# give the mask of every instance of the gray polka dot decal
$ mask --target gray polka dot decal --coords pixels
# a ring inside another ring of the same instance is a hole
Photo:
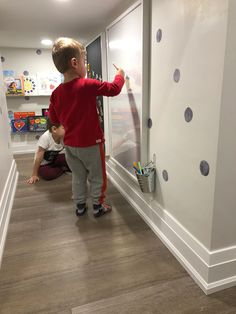
[[[0,106],[0,114],[2,114],[2,108]]]
[[[24,76],[28,76],[29,75],[29,71],[26,70],[23,72]]]
[[[149,117],[148,121],[147,125],[148,123],[148,125],[149,130],[152,126],[152,119],[150,118]]]
[[[162,37],[162,30],[160,29],[159,28],[156,34],[156,41],[159,42],[161,41]]]
[[[1,62],[5,62],[5,59],[2,55],[1,58]]]
[[[164,180],[167,181],[168,181],[168,172],[165,170],[163,170],[162,175]]]
[[[41,55],[42,53],[41,49],[37,49],[36,52],[36,54]]]
[[[191,108],[189,107],[187,107],[184,113],[185,120],[186,122],[190,122],[191,121],[193,117],[193,113]]]
[[[176,83],[178,83],[180,79],[180,70],[178,69],[177,68],[174,72],[173,78]]]
[[[30,97],[28,96],[26,96],[24,97],[26,101],[29,101],[30,99]]]
[[[35,138],[36,139],[38,140],[40,137],[40,135],[36,135]]]
[[[210,169],[209,165],[207,161],[203,160],[202,162],[201,160],[200,166],[200,170],[202,175],[204,176],[208,176]]]

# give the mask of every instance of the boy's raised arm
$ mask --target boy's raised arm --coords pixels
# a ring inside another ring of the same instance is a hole
[[[123,70],[118,68],[114,79],[113,82],[99,82],[99,85],[97,91],[97,96],[103,95],[104,96],[115,96],[119,94],[120,93],[125,81],[124,78],[125,73],[124,72]]]

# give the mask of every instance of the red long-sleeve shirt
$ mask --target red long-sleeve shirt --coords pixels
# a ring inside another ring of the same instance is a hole
[[[61,84],[53,91],[50,99],[49,116],[52,124],[62,124],[65,129],[64,143],[68,146],[77,147],[85,147],[94,145],[98,143],[104,142],[104,136],[100,124],[96,106],[96,97],[100,95],[107,96],[115,96],[119,94],[124,84],[124,78],[120,75],[116,75],[113,82],[101,82],[95,79],[77,78],[69,82]]]

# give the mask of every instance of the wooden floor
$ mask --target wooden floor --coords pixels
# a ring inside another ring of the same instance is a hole
[[[208,296],[203,293],[172,255],[115,188],[109,182],[108,199],[113,206],[113,212],[109,215],[95,219],[90,212],[79,219],[75,216],[71,196],[71,175],[66,175],[54,181],[49,182],[41,181],[37,184],[32,186],[25,184],[25,179],[30,175],[32,164],[32,155],[22,155],[16,157],[18,168],[20,175],[7,238],[2,266],[0,273],[0,313],[9,314],[27,313],[86,314],[109,314],[190,313],[208,313],[217,314],[236,313],[236,287]]]

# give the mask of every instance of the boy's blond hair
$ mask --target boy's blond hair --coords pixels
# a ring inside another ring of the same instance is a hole
[[[73,57],[80,59],[81,53],[85,52],[85,49],[83,45],[77,41],[71,38],[64,38],[62,37],[57,39],[54,43],[52,50],[52,55],[53,61],[58,71],[63,74],[64,73],[71,68],[69,63],[70,61]]]

